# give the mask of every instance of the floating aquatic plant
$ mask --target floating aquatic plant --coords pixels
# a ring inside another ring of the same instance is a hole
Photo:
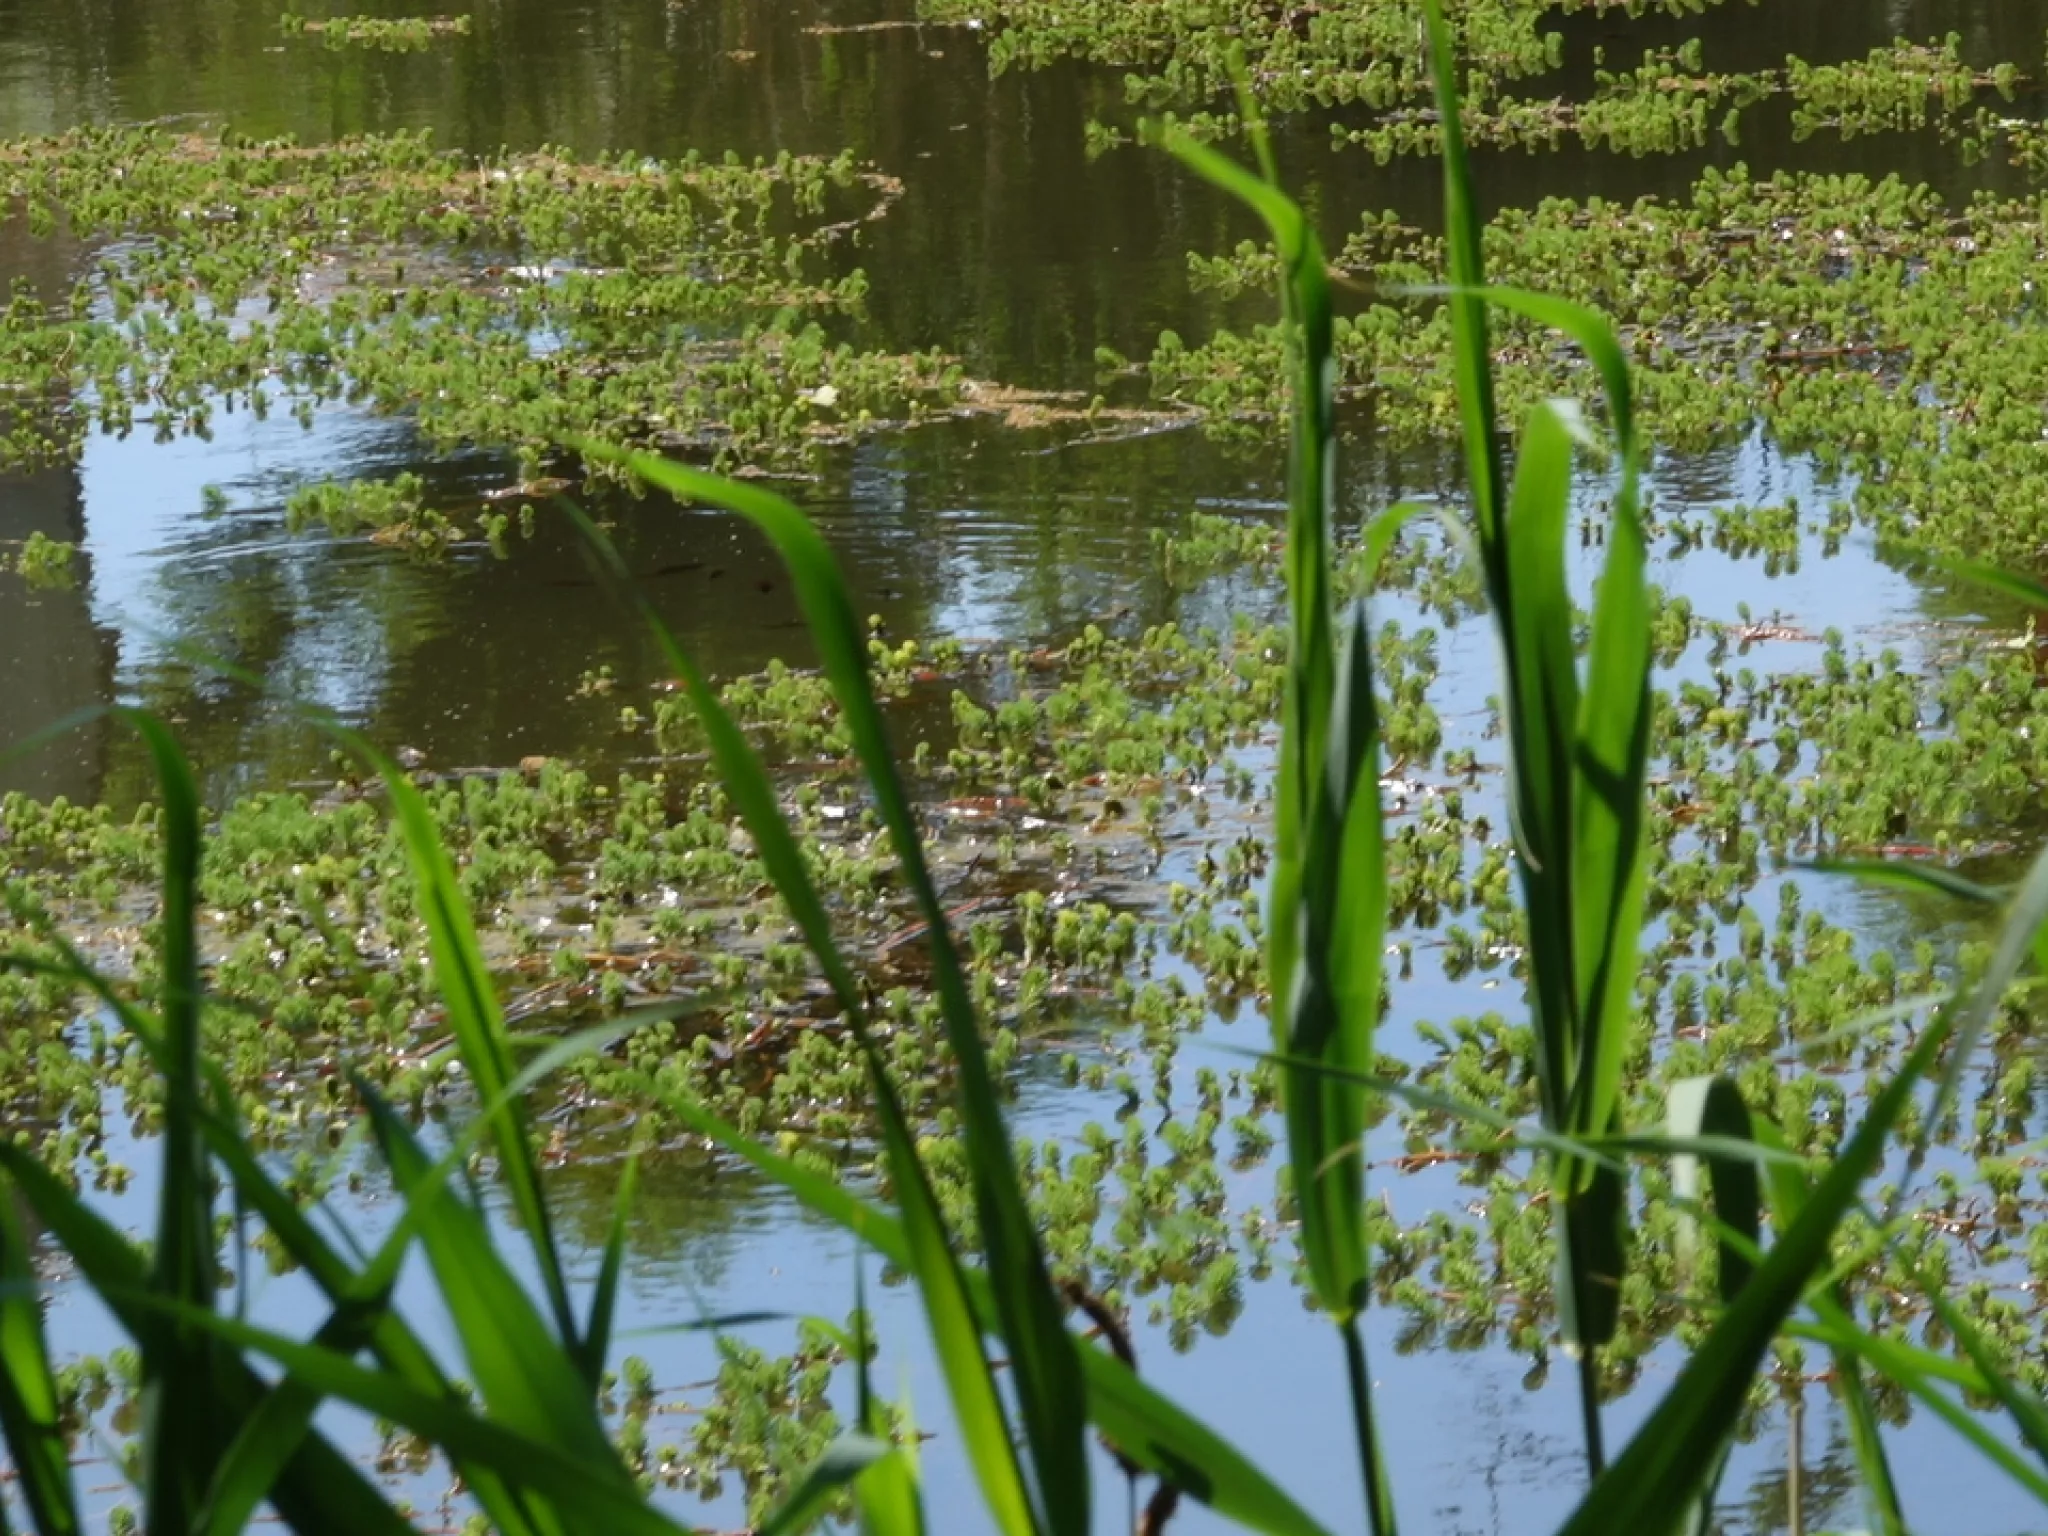
[[[358,15],[312,18],[291,10],[280,14],[279,25],[286,36],[310,36],[320,38],[329,49],[363,47],[385,51],[412,51],[427,48],[440,39],[469,36],[472,19],[468,14],[388,18]]]

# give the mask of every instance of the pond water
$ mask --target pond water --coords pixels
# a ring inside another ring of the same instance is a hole
[[[280,35],[275,0],[0,0],[0,138],[113,122],[312,141],[426,128],[444,148],[648,156],[851,152],[904,183],[901,197],[833,256],[871,285],[848,335],[889,353],[939,348],[971,378],[1027,390],[1096,392],[1101,348],[1141,358],[1166,328],[1192,339],[1264,316],[1264,297],[1224,298],[1191,284],[1186,253],[1222,254],[1257,233],[1241,211],[1146,149],[1088,154],[1087,120],[1129,121],[1119,70],[1070,63],[990,77],[983,28],[917,25],[902,6],[773,0],[478,0],[471,34],[412,53],[328,48]],[[555,758],[604,772],[647,765],[654,748],[618,727],[619,701],[644,701],[666,675],[660,656],[589,572],[566,522],[547,516],[501,555],[464,543],[437,561],[287,523],[290,493],[319,480],[421,474],[430,500],[470,504],[521,475],[509,452],[432,450],[405,418],[334,404],[305,428],[287,414],[220,416],[209,438],[89,435],[79,462],[0,478],[0,541],[42,535],[80,545],[77,582],[55,591],[0,577],[0,745],[107,701],[140,702],[174,720],[216,807],[259,789],[328,787],[331,747],[291,706],[316,703],[438,776]],[[1157,543],[1208,516],[1279,526],[1277,447],[1222,443],[1182,420],[1125,432],[967,415],[818,448],[788,492],[813,513],[886,633],[986,648],[1063,646],[1091,623],[1120,636],[1271,611],[1271,583],[1169,580]],[[1485,1533],[1548,1529],[1571,1507],[1579,1484],[1569,1373],[1530,1383],[1528,1357],[1497,1339],[1455,1349],[1379,1312],[1372,1341],[1404,1511],[1414,1529]],[[631,1217],[624,1349],[646,1356],[676,1404],[701,1402],[718,1354],[679,1323],[741,1309],[842,1319],[852,1306],[852,1247],[752,1179],[679,1156],[656,1162]],[[1740,653],[1763,674],[1818,670],[1825,630],[1932,674],[2019,622],[2011,608],[1903,573],[1862,529],[1830,542],[1803,527],[1790,568],[1770,574],[1761,556],[1661,548],[1652,579],[1714,621],[1777,616],[1788,632]],[[1339,1369],[1282,1256],[1228,1328],[1175,1349],[1164,1326],[1140,1330],[1146,1375],[1208,1414],[1317,1514],[1348,1529],[1354,1502]],[[1735,143],[1640,157],[1575,149],[1482,153],[1476,171],[1493,204],[1687,194],[1707,166],[1897,174],[1958,202],[1979,190],[2027,194],[2034,183],[1997,155],[1973,165],[1934,132],[1799,136],[1788,111],[1766,102]],[[1893,40],[1957,34],[1970,62],[2039,61],[2048,2],[1779,3],[1682,18],[1564,15],[1562,92],[1589,89],[1594,51],[1705,40],[1716,70],[1855,59]],[[759,543],[722,514],[593,493],[658,610],[708,670],[727,679],[809,655],[788,586]],[[1281,125],[1283,171],[1336,246],[1369,209],[1432,225],[1435,165],[1333,147],[1326,116]],[[1655,463],[1656,509],[1664,518],[1853,497],[1856,484],[1756,434]],[[103,720],[0,766],[0,787],[127,808],[151,797],[147,755]],[[2040,1515],[1990,1476],[1953,1497],[1955,1445],[1917,1420],[1898,1436],[1900,1483],[1924,1530],[1969,1533],[2024,1529]],[[900,1375],[936,1439],[924,1459],[938,1529],[970,1530],[972,1502],[909,1297],[878,1292],[885,1388]],[[1786,885],[1872,950],[1963,933],[1945,908],[1767,869],[1747,899],[1770,914]],[[1470,621],[1442,629],[1432,696],[1449,750],[1486,757],[1492,640]],[[1086,1123],[1116,1124],[1125,1093],[1069,1080],[1029,1047],[1017,1067],[1019,1133],[1074,1144]],[[1348,444],[1343,499],[1353,525],[1400,495],[1445,488],[1444,452],[1385,443],[1363,422]],[[1722,1487],[1729,1530],[1787,1529],[1785,1422],[1769,1414]],[[1807,1526],[1857,1520],[1851,1455],[1824,1394],[1811,1393],[1801,1468]],[[1502,972],[1437,975],[1421,929],[1418,981],[1399,995],[1386,1050],[1415,1043],[1414,1021],[1510,1007]],[[1128,901],[1145,921],[1166,921],[1166,889],[1221,843],[1222,828],[1177,805]],[[0,224],[0,279],[60,296],[98,252],[72,237],[34,238],[20,217]],[[555,1189],[565,1224],[595,1268],[617,1163],[569,1158]],[[1186,1067],[1228,1072],[1265,1036],[1256,1008],[1221,1006],[1185,1050]],[[103,1353],[115,1342],[91,1303],[59,1278],[50,1325],[60,1353]],[[1384,1195],[1407,1223],[1473,1199],[1448,1173],[1398,1177]],[[1680,1356],[1664,1343],[1609,1412],[1611,1445],[1645,1414]],[[1130,1026],[1104,1003],[1052,1044],[1113,1059]],[[151,1150],[146,1140],[114,1149],[138,1176],[108,1207],[139,1228],[148,1220]],[[298,1321],[309,1297],[290,1277],[257,1284],[256,1316]],[[675,1496],[687,1518],[736,1528],[745,1504],[732,1483],[718,1499]],[[335,1203],[368,1238],[389,1218],[374,1182]],[[1230,1177],[1232,1211],[1272,1202],[1269,1160]],[[1695,642],[1658,683],[1710,682],[1720,664]],[[1978,827],[1987,870],[2031,825]],[[792,1323],[742,1329],[772,1354],[791,1348]],[[264,691],[222,679],[209,658],[261,677]],[[1412,631],[1430,616],[1399,598],[1388,611]],[[1382,1162],[1403,1150],[1391,1125],[1369,1150]],[[1122,1501],[1104,1492],[1101,1530],[1118,1529]],[[1186,1508],[1174,1531],[1222,1528]]]

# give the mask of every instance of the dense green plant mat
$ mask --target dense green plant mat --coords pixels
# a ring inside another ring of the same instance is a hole
[[[309,425],[322,408],[345,403],[409,417],[432,448],[483,445],[515,449],[531,472],[574,437],[689,448],[729,467],[802,464],[809,444],[956,403],[956,374],[943,357],[866,350],[852,339],[866,279],[836,252],[865,221],[882,216],[901,187],[848,157],[582,163],[553,151],[477,162],[404,134],[316,146],[176,136],[154,129],[107,128],[0,146],[0,185],[22,202],[32,231],[90,242],[100,253],[67,302],[48,306],[18,294],[0,319],[0,363],[20,404],[0,442],[0,464],[27,465],[76,457],[90,431],[207,434],[217,412],[290,412]]]
[[[1106,1295],[1140,1305],[1185,1345],[1238,1315],[1245,1283],[1291,1263],[1283,1205],[1232,1206],[1225,1176],[1265,1161],[1274,1146],[1269,1073],[1185,1047],[1213,1009],[1229,1014],[1259,997],[1260,808],[1242,758],[1274,715],[1281,678],[1279,633],[1251,623],[1237,636],[1087,633],[1057,652],[972,653],[876,643],[875,671],[926,779],[935,854],[999,1065],[1046,1059],[1101,1102],[1168,1113],[1161,1147],[1137,1116],[1039,1147],[1025,1166],[1053,1254]],[[1834,1148],[1850,1105],[1895,1062],[1904,1022],[1843,1035],[1848,1019],[1926,993],[1947,950],[1928,939],[1895,954],[1871,951],[1773,872],[1776,860],[1914,851],[2000,868],[1982,829],[2007,827],[2048,778],[2048,718],[2030,654],[1996,648],[1931,679],[1898,654],[1860,655],[1838,640],[1664,608],[1655,739],[1681,744],[1653,763],[1651,913],[1630,1053],[1629,1123],[1656,1123],[1666,1082],[1709,1070],[1730,1073],[1803,1152]],[[681,1017],[640,1027],[608,1056],[566,1066],[543,1143],[550,1159],[602,1163],[639,1139],[672,1144],[681,1130],[643,1084],[695,1098],[823,1167],[867,1162],[874,1128],[857,1056],[771,899],[731,806],[690,760],[701,745],[671,694],[620,707],[677,758],[665,772],[601,780],[560,762],[427,786],[513,1016],[525,1030],[676,1000]],[[200,889],[218,1052],[255,1136],[289,1149],[341,1131],[357,1113],[342,1068],[425,1111],[466,1101],[429,974],[400,844],[373,789],[342,780],[330,796],[264,795],[237,802],[210,838]],[[1427,701],[1439,640],[1416,622],[1378,636],[1390,755],[1388,847],[1396,997],[1428,984],[1428,1016],[1381,1032],[1382,1066],[1450,1097],[1526,1114],[1536,1091],[1515,1066],[1521,1034],[1493,990],[1518,972],[1523,946],[1483,721],[1448,724]],[[1504,1339],[1546,1361],[1551,1287],[1547,1229],[1520,1156],[1474,1149],[1457,1118],[1412,1108],[1375,1167],[1398,1197],[1369,1211],[1380,1295],[1403,1310],[1409,1343]],[[875,987],[889,1061],[912,1113],[943,1130],[948,1078],[909,911],[852,770],[843,724],[818,677],[783,669],[726,685],[725,703],[784,767],[782,789],[854,960]],[[1925,1307],[1900,1266],[1931,1253],[1997,1284],[2047,1261],[2023,1235],[2046,1197],[2027,1173],[2028,1115],[2039,1094],[2024,1012],[2003,1017],[1978,1105],[1947,1133],[1990,1183],[1945,1173],[1913,1221],[1868,1260],[1880,1312],[1906,1327]],[[143,916],[160,843],[154,818],[15,800],[0,810],[16,895],[45,901],[119,973],[146,981],[159,965]],[[88,1020],[77,1055],[63,986],[21,975],[0,980],[15,1024],[6,1072],[21,1121],[59,1165],[120,1183],[101,1138],[118,1103],[153,1124],[151,1066],[137,1047]],[[1656,1179],[1609,1369],[1623,1383],[1661,1335],[1702,1326],[1678,1279],[1671,1217]],[[1158,553],[1189,584],[1274,573],[1265,525],[1206,518]],[[1418,537],[1396,554],[1394,584],[1442,591],[1448,559]],[[1469,1217],[1423,1214],[1434,1198],[1398,1196],[1408,1176],[1439,1189],[1448,1169],[1468,1186]],[[942,1136],[931,1143],[940,1201],[963,1220],[965,1191]],[[301,1150],[296,1184],[308,1194],[349,1169]],[[1201,850],[1156,874],[1154,848]],[[2031,1308],[2014,1313],[2015,1340],[2040,1336]]]
[[[1640,156],[1743,143],[1745,126],[1787,111],[1796,137],[1827,131],[1848,138],[1891,130],[1932,128],[1969,158],[2000,152],[2024,161],[2038,154],[2039,130],[2011,105],[2038,70],[2035,60],[1967,63],[1961,36],[1894,40],[1857,58],[1812,62],[1792,55],[1773,68],[1715,69],[1702,36],[1678,44],[1638,45],[1622,27],[1573,28],[1575,21],[1607,20],[1614,8],[1591,0],[1471,0],[1452,14],[1465,136],[1474,148],[1538,150],[1570,145]],[[1244,121],[1231,98],[1233,68],[1241,66],[1249,95],[1262,113],[1324,112],[1335,144],[1362,148],[1383,163],[1397,155],[1437,156],[1442,149],[1441,119],[1415,7],[1367,0],[1285,6],[1269,0],[1174,0],[1139,7],[1107,0],[920,0],[921,15],[989,28],[989,68],[997,74],[1077,59],[1121,70],[1127,109],[1173,113],[1189,132],[1205,139],[1237,131]],[[1632,9],[1677,18],[1723,8],[1720,0],[1669,0]],[[1130,141],[1128,120],[1088,125],[1090,147],[1099,150]],[[1710,22],[1717,49],[1727,49],[1740,24],[1721,16]],[[1573,66],[1579,73],[1565,92],[1554,81]]]
[[[280,28],[287,37],[309,36],[319,38],[332,50],[359,47],[398,52],[424,49],[441,39],[468,37],[472,20],[467,14],[388,18],[354,15],[310,18],[294,11],[285,11],[279,18]]]
[[[1489,267],[1503,279],[1598,308],[1616,323],[1636,369],[1645,429],[1663,450],[1700,454],[1751,438],[1813,460],[1828,502],[1771,514],[1736,508],[1728,532],[1779,558],[1864,527],[1890,542],[2026,565],[2046,542],[2038,486],[2042,422],[2033,402],[2048,376],[2036,291],[2042,200],[1981,197],[1960,208],[1903,181],[1785,174],[1759,179],[1739,170],[1704,174],[1687,202],[1649,197],[1631,205],[1555,200],[1498,215],[1485,233]],[[1370,409],[1377,428],[1398,444],[1437,441],[1455,422],[1447,311],[1433,298],[1403,297],[1438,271],[1440,243],[1385,216],[1369,217],[1333,259],[1357,299],[1334,326],[1341,392]],[[1190,343],[1169,332],[1139,365],[1161,399],[1201,406],[1220,432],[1272,431],[1280,339],[1263,326]],[[1585,388],[1585,366],[1525,317],[1506,315],[1494,335],[1504,413]],[[1247,249],[1232,257],[1190,258],[1197,283],[1229,295],[1271,281],[1271,256]],[[1657,528],[1676,553],[1698,544],[1705,529],[1675,513]]]

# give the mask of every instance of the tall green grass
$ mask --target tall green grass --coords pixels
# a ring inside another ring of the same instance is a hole
[[[2048,1464],[2048,1405],[2003,1377],[1966,1319],[1935,1293],[1964,1361],[1870,1336],[1831,1272],[1831,1245],[1911,1101],[1945,1057],[1943,1096],[2007,987],[2039,953],[2048,906],[2048,854],[2017,890],[1986,974],[1940,1008],[1836,1158],[1816,1176],[1794,1163],[1724,1081],[1680,1085],[1661,1133],[1620,1124],[1621,1077],[1643,900],[1650,669],[1635,413],[1624,354],[1598,316],[1539,296],[1487,288],[1446,36],[1434,3],[1426,8],[1444,112],[1448,271],[1475,542],[1502,654],[1510,796],[1526,918],[1540,1120],[1522,1139],[1546,1159],[1558,1237],[1560,1330],[1580,1359],[1588,1484],[1567,1533],[1702,1530],[1731,1436],[1770,1344],[1789,1327],[1834,1351],[1876,1527],[1904,1529],[1861,1372],[1895,1378],[2048,1506],[2048,1477],[1967,1414],[1965,1396],[1999,1402],[2024,1449]],[[382,769],[426,916],[436,978],[478,1103],[468,1127],[436,1158],[366,1084],[358,1087],[404,1214],[373,1254],[344,1253],[314,1227],[255,1155],[201,1049],[205,1003],[194,897],[202,833],[191,771],[163,723],[129,712],[154,757],[164,801],[163,976],[151,1008],[124,996],[55,936],[61,974],[90,991],[152,1054],[164,1083],[163,1183],[154,1241],[145,1252],[21,1149],[0,1143],[0,1171],[139,1348],[144,1368],[142,1491],[151,1532],[235,1532],[267,1504],[300,1532],[403,1530],[408,1522],[319,1427],[329,1401],[379,1414],[440,1447],[492,1529],[516,1533],[673,1531],[607,1440],[597,1405],[620,1281],[624,1221],[616,1219],[588,1297],[577,1296],[551,1223],[524,1097],[539,1077],[641,1020],[579,1035],[519,1064],[458,881],[415,787]],[[913,1278],[982,1510],[926,1517],[912,1445],[895,1442],[860,1355],[854,1423],[759,1529],[800,1531],[848,1489],[864,1530],[886,1536],[989,1525],[1009,1536],[1076,1536],[1098,1529],[1087,1436],[1091,1428],[1159,1485],[1154,1510],[1185,1496],[1270,1536],[1320,1536],[1327,1528],[1226,1438],[1072,1328],[1033,1227],[980,1030],[866,669],[866,639],[829,550],[800,512],[776,496],[646,456],[616,456],[642,480],[749,518],[784,556],[910,890],[929,926],[935,984],[953,1057],[980,1245],[969,1255],[947,1226],[846,961],[763,765],[682,647],[646,612],[705,723],[716,768],[865,1052],[894,1202],[888,1208],[768,1149],[689,1101],[670,1107]],[[1339,615],[1332,600],[1332,305],[1320,244],[1254,134],[1257,174],[1172,134],[1167,147],[1262,216],[1280,249],[1294,407],[1287,568],[1292,629],[1275,818],[1268,966],[1294,1197],[1313,1295],[1337,1332],[1332,1357],[1285,1366],[1345,1380],[1364,1491],[1355,1525],[1392,1532],[1398,1493],[1380,1454],[1362,1319],[1373,1278],[1361,1147],[1375,1095],[1400,1090],[1372,1076],[1388,904],[1372,647],[1363,604]],[[1602,1442],[1596,1375],[1628,1257],[1626,1156],[1647,1149],[1675,1158],[1677,1181],[1719,1243],[1724,1312],[1643,1424],[1610,1461]],[[1582,432],[1571,411],[1538,405],[1509,451],[1494,409],[1486,318],[1500,304],[1561,330],[1584,350],[1601,391],[1616,510],[1583,655],[1574,633],[1564,540]],[[0,1428],[30,1527],[50,1536],[83,1528],[26,1241],[8,1200],[0,1200]],[[250,1326],[215,1296],[214,1204],[225,1190],[310,1277],[326,1308],[301,1337]],[[399,1268],[416,1252],[434,1278],[476,1399],[456,1389],[392,1299]],[[539,1285],[530,1293],[488,1225],[466,1167],[488,1145],[510,1194]],[[1392,542],[1406,509],[1371,525],[1368,552]],[[1775,1240],[1761,1244],[1766,1193]]]

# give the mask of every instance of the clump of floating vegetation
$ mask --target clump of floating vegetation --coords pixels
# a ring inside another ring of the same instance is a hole
[[[1901,179],[1785,173],[1759,177],[1741,169],[1704,171],[1687,198],[1646,197],[1629,204],[1558,199],[1500,213],[1485,232],[1486,257],[1505,282],[1547,289],[1611,315],[1637,366],[1644,419],[1660,443],[1680,452],[1714,451],[1753,438],[1813,459],[1830,496],[1772,532],[1745,518],[1757,536],[1789,555],[1804,528],[1834,541],[1860,526],[1892,542],[2023,564],[2048,545],[2048,492],[2038,472],[2045,421],[2025,382],[2048,376],[2048,337],[2038,320],[2039,200],[1982,194],[1958,206]],[[1359,296],[1334,326],[1340,392],[1370,405],[1378,428],[1397,444],[1426,445],[1456,427],[1448,316],[1440,300],[1414,294],[1438,268],[1440,242],[1386,214],[1364,219],[1333,260]],[[1168,330],[1141,364],[1161,405],[1201,410],[1218,433],[1265,440],[1279,430],[1281,330],[1270,326],[1219,333],[1195,345]],[[1583,384],[1584,367],[1528,320],[1506,314],[1495,331],[1503,407],[1516,410]],[[1228,296],[1271,280],[1272,257],[1249,246],[1230,256],[1189,258],[1196,285]],[[1681,526],[1672,535],[1681,548],[1695,537]],[[1105,370],[1131,366],[1105,352]]]
[[[532,476],[564,440],[658,443],[733,467],[800,465],[812,444],[953,406],[960,381],[947,358],[864,349],[856,340],[866,279],[827,253],[892,203],[899,185],[845,156],[580,162],[555,151],[477,159],[435,150],[423,135],[397,134],[317,146],[178,136],[116,127],[0,146],[0,182],[38,234],[64,226],[102,251],[66,303],[48,305],[18,293],[0,315],[0,343],[18,407],[0,438],[0,462],[17,465],[76,458],[88,431],[207,434],[218,411],[291,412],[306,424],[338,404],[410,416],[433,449],[485,443],[517,449]]]
[[[392,18],[350,15],[321,19],[309,18],[293,11],[280,15],[280,28],[288,36],[313,36],[321,38],[329,49],[362,47],[391,51],[418,51],[441,39],[470,35],[472,18],[467,14]]]
[[[38,530],[29,534],[9,564],[31,587],[68,588],[75,580],[74,564],[80,548],[75,542],[53,539]]]

